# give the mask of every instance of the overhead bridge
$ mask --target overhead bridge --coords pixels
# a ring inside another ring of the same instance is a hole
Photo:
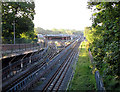
[[[67,35],[45,35],[44,37],[48,40],[71,40],[71,36]]]

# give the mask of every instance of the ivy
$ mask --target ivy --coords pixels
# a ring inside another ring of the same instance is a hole
[[[89,2],[88,4],[88,8],[93,10],[95,13],[92,15],[94,16],[92,20],[93,20],[93,23],[91,27],[86,27],[84,31],[84,36],[85,34],[86,38],[89,42],[90,48],[95,61],[95,64],[97,68],[100,72],[103,77],[104,83],[107,90],[108,88],[108,90],[113,88],[116,87],[116,83],[118,85],[116,89],[120,89],[119,87],[120,85],[120,71],[119,73],[120,65],[120,54],[119,56],[120,50],[119,48],[120,44],[120,40],[119,42],[120,36],[120,2],[103,2],[97,3],[93,2]],[[97,8],[93,9],[93,7],[94,6]],[[112,83],[114,84],[111,84]]]

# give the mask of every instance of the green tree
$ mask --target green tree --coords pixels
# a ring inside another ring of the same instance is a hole
[[[10,40],[10,38],[13,39],[13,34],[14,36],[13,30],[13,26],[15,21],[15,30],[16,38],[21,38],[21,34],[23,34],[23,33],[27,35],[28,34],[32,32],[34,32],[34,25],[32,20],[34,19],[35,9],[34,11],[35,6],[34,2],[2,2],[2,34],[3,42],[6,42]],[[33,33],[32,35],[34,35]]]
[[[120,34],[120,12],[120,3],[118,2],[89,2],[88,4],[88,8],[93,10],[95,12],[92,17],[93,22],[92,26],[92,30],[87,29],[89,30],[86,34],[86,30],[84,35],[87,35],[87,39],[92,43],[90,46],[92,53],[96,62],[96,66],[99,70],[101,74],[103,76],[105,87],[106,85],[106,89],[112,89],[117,88],[115,89],[120,89],[119,87],[120,79],[120,71],[119,73],[120,67],[120,61],[119,56],[120,58],[119,52],[120,54],[119,48],[119,44],[120,44],[119,40]],[[91,38],[93,39],[90,39]]]
[[[81,35],[82,33],[82,31],[79,31],[71,29],[58,29],[54,28],[51,30],[46,30],[42,28],[38,27],[36,29],[35,27],[35,32],[41,34],[45,35],[46,34],[63,34],[76,35]]]

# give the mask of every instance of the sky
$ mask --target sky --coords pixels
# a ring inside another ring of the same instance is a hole
[[[84,30],[84,27],[89,26],[91,26],[92,22],[92,20],[90,20],[91,14],[92,14],[88,8],[87,10],[87,0],[35,0],[35,9],[36,15],[34,17],[34,21],[33,21],[35,25],[35,29],[36,27],[40,27],[44,29],[51,29],[55,28],[60,29],[71,29],[80,30]]]

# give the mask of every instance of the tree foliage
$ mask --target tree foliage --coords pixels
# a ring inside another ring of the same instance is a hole
[[[35,32],[41,34],[45,35],[46,34],[63,34],[76,35],[80,35],[84,32],[76,30],[72,29],[58,29],[54,28],[51,30],[46,30],[42,28],[38,27],[36,29],[35,27]]]
[[[96,66],[99,70],[102,76],[103,76],[104,82],[105,85],[107,90],[115,88],[118,89],[120,85],[120,48],[119,50],[120,43],[119,39],[120,35],[120,3],[118,2],[89,2],[88,4],[88,8],[93,10],[94,11],[94,15],[93,13],[92,18],[93,22],[92,27],[86,27],[84,33],[87,39],[90,43],[90,48],[94,57]]]
[[[34,2],[2,2],[2,31],[3,43],[7,37],[7,41],[9,38],[13,38],[14,31],[13,30],[14,22],[15,24],[15,32],[16,38],[21,38],[21,34],[23,34],[23,33],[27,35],[30,33],[34,32],[34,25],[32,20],[34,19],[35,9],[34,11],[35,6]],[[33,38],[29,36],[29,37],[33,39]],[[34,35],[33,33],[32,35]]]

